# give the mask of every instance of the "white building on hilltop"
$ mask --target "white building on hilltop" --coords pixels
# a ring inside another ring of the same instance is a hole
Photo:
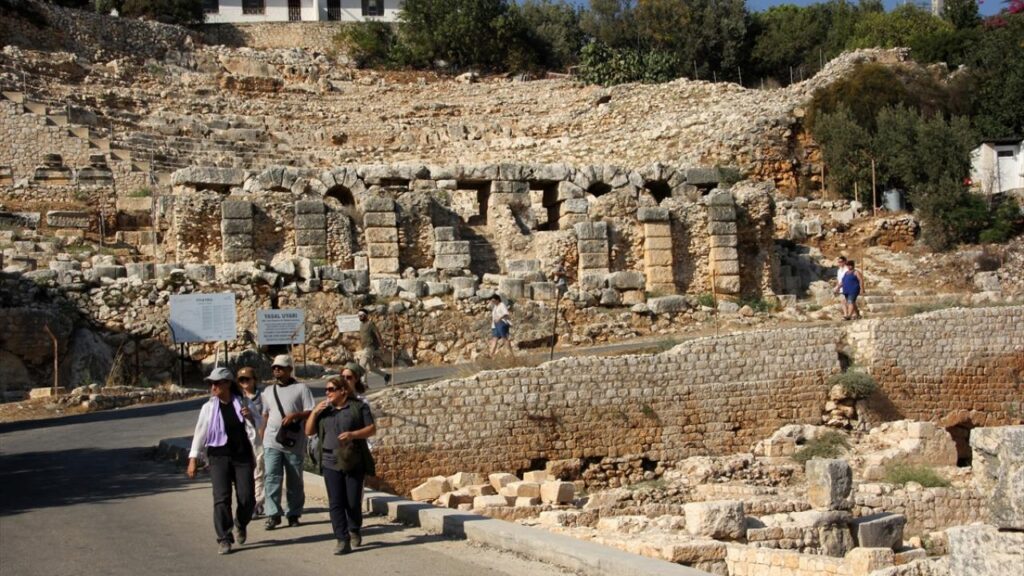
[[[401,0],[203,0],[207,23],[243,23],[305,21],[360,21],[373,20],[391,22],[396,20],[401,7]]]
[[[985,194],[1007,193],[1013,191],[1024,190],[1024,139],[1020,138],[985,141],[971,153],[972,165],[971,176],[974,184]]]

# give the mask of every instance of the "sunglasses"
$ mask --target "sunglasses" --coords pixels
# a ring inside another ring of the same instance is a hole
[[[224,380],[220,380],[218,381],[212,381],[210,382],[210,386],[217,386],[224,385],[229,383],[229,381]]]
[[[357,376],[353,375],[343,375],[342,378],[344,378],[346,380],[356,380],[358,379]]]
[[[347,392],[347,388],[341,387],[342,388],[334,387],[326,387],[325,390],[327,393],[340,392],[342,391]]]
[[[240,382],[245,382],[252,381],[252,378],[246,377],[239,377],[237,380]]]

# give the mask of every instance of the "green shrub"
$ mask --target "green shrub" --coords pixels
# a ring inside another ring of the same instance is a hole
[[[349,24],[342,28],[334,38],[334,43],[338,48],[347,53],[358,68],[375,67],[388,67],[394,65],[397,57],[396,50],[397,37],[394,28],[388,23],[372,21]]]
[[[584,47],[581,52],[579,76],[584,82],[608,86],[632,82],[655,83],[666,82],[677,77],[678,62],[675,56],[668,52],[653,50],[644,51],[628,48],[616,49],[594,42]]]
[[[185,25],[201,24],[205,19],[202,0],[124,0],[120,13],[122,17],[145,18],[168,24]]]
[[[983,243],[1005,243],[1021,229],[1021,224],[1024,219],[1019,206],[1015,198],[1007,197],[997,204],[990,212],[987,227],[980,232],[978,239]]]
[[[931,467],[920,465],[915,465],[897,462],[889,464],[886,468],[885,473],[885,481],[890,483],[903,485],[909,482],[915,482],[926,488],[935,487],[947,487],[951,484],[938,474]]]
[[[834,375],[828,380],[828,384],[832,386],[837,384],[842,386],[848,396],[857,399],[862,399],[868,397],[877,390],[877,384],[874,378],[869,374],[862,372],[851,371]]]
[[[793,455],[793,459],[802,464],[814,458],[822,458],[826,459],[835,458],[841,455],[845,449],[849,448],[849,443],[847,437],[843,434],[837,431],[828,431],[814,439],[810,440],[800,449]]]
[[[700,306],[712,308],[716,308],[715,298],[712,293],[703,293],[698,296],[697,301]]]
[[[741,306],[748,306],[757,313],[767,313],[776,309],[776,304],[763,299],[764,298],[754,298],[750,299],[742,299],[738,304]]]

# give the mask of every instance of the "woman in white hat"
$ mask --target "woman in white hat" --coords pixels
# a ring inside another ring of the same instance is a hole
[[[255,509],[255,485],[254,480],[255,452],[260,443],[257,431],[261,424],[258,412],[242,392],[229,369],[217,366],[204,381],[210,386],[211,396],[200,412],[193,438],[187,471],[189,478],[195,478],[199,458],[208,461],[212,483],[214,502],[214,523],[220,554],[229,554],[233,543],[245,544],[246,530]],[[237,514],[233,519],[231,502],[232,484],[237,501]]]

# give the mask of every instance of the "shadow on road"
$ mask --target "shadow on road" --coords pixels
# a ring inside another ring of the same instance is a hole
[[[107,501],[196,488],[209,489],[204,483],[190,483],[181,471],[169,465],[155,466],[150,457],[152,448],[123,448],[119,449],[81,449],[0,455],[0,516],[22,513],[37,509]]]
[[[185,411],[196,411],[209,397],[201,397],[194,399],[169,403],[153,404],[106,411],[92,412],[84,414],[65,416],[35,420],[29,420],[6,423],[0,423],[0,434],[11,432],[85,423],[112,421],[159,416]]]

